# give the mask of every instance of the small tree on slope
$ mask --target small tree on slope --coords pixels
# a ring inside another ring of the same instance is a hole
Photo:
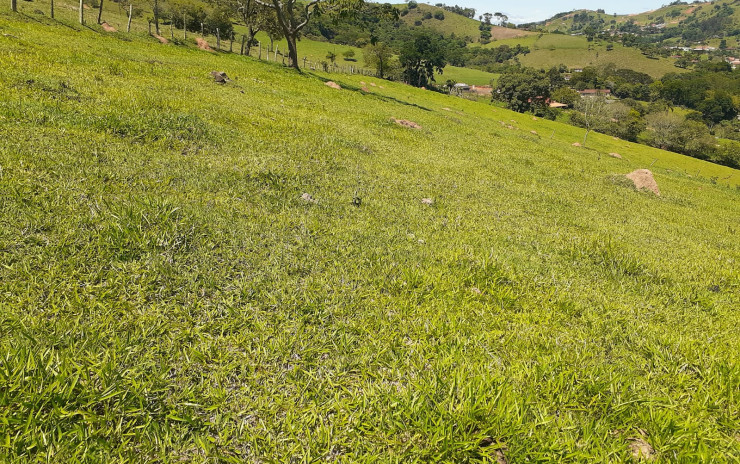
[[[312,0],[303,6],[296,0],[255,0],[258,4],[271,9],[275,11],[278,21],[288,45],[290,65],[299,70],[297,47],[297,40],[302,30],[313,16],[329,13],[341,16],[346,16],[356,11],[364,4],[364,0]]]

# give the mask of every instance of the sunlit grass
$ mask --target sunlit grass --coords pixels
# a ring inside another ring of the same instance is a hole
[[[294,72],[274,63],[158,43],[144,35],[112,36],[32,15],[19,16],[0,13],[0,407],[0,462],[497,462],[630,462],[630,441],[640,437],[654,447],[657,462],[736,462],[740,457],[738,430],[740,264],[738,171],[596,134],[584,149],[571,146],[584,137],[581,129],[364,76]],[[633,190],[618,175],[650,167],[660,185],[662,198]],[[221,87],[208,74],[224,70],[233,81]],[[419,130],[401,127],[390,118],[413,120]],[[324,86],[326,78],[340,83],[342,91]]]

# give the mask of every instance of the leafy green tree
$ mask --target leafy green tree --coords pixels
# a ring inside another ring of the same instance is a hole
[[[363,56],[366,65],[376,70],[376,76],[382,79],[386,77],[386,73],[393,57],[393,51],[389,46],[384,43],[377,42],[377,43],[369,45],[363,50]]]
[[[571,108],[575,106],[576,102],[578,102],[581,98],[580,94],[576,91],[566,87],[561,87],[552,92],[551,98],[555,101],[567,105]]]
[[[493,92],[493,99],[504,102],[508,108],[518,112],[533,111],[539,106],[546,106],[546,101],[550,96],[550,82],[545,73],[540,71],[525,69],[517,72],[503,74],[499,79],[496,87]]]
[[[312,17],[324,14],[330,14],[340,17],[347,17],[355,12],[364,5],[364,0],[311,0],[304,4],[296,0],[255,0],[258,4],[274,11],[288,46],[290,65],[299,70],[297,46],[298,37]]]
[[[435,72],[442,73],[447,62],[443,46],[437,35],[429,31],[418,31],[412,41],[408,42],[402,47],[399,58],[401,65],[404,70],[403,74],[406,82],[414,86],[421,87],[426,86],[435,81],[434,76]]]
[[[726,92],[720,91],[717,92],[709,91],[707,97],[698,105],[697,109],[702,112],[705,120],[711,124],[716,124],[723,120],[734,119],[737,114],[737,111],[733,103],[733,97]]]

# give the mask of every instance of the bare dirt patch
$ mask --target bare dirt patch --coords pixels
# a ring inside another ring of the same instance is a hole
[[[207,51],[213,51],[212,49],[206,40],[202,38],[198,37],[196,39],[196,43],[199,49]]]
[[[393,118],[392,117],[392,121],[399,125],[407,128],[416,129],[422,129],[422,126],[414,122],[408,120],[404,120]]]
[[[117,29],[109,25],[107,22],[103,22],[101,25],[102,29],[107,32],[117,32]]]
[[[576,142],[577,143],[573,143],[572,146],[575,147],[581,147],[582,145],[580,143]]]
[[[525,37],[534,34],[530,32],[497,26],[492,26],[491,32],[492,38],[499,40],[502,39],[510,39],[514,38]]]
[[[158,39],[160,43],[164,44],[168,44],[169,42],[167,39],[159,35],[154,35],[154,37]]]
[[[629,447],[633,458],[639,461],[652,461],[655,457],[656,454],[654,448],[646,441],[642,438],[633,438],[628,440],[630,440]]]
[[[621,155],[617,153],[611,152],[613,153],[609,153],[608,156],[619,159],[623,159]]]
[[[329,81],[325,83],[325,85],[333,89],[341,90],[342,88],[340,85],[332,81]]]
[[[657,182],[655,180],[651,171],[646,169],[640,169],[626,175],[625,177],[633,182],[634,185],[637,190],[647,190],[658,196],[661,196]]]

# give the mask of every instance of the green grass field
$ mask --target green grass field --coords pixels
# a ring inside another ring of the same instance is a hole
[[[275,462],[437,462],[441,463],[528,462],[633,462],[633,450],[641,447],[655,463],[740,461],[740,243],[740,171],[594,134],[584,149],[571,146],[584,137],[581,129],[465,100],[361,76],[298,72],[250,58],[158,42],[144,34],[109,34],[32,13],[34,5],[21,4],[23,15],[0,11],[0,363],[0,462]],[[620,175],[650,167],[663,196],[635,191]],[[221,87],[208,74],[213,70],[226,71],[233,81]],[[391,118],[415,121],[421,129],[400,127]],[[341,91],[323,85],[328,78],[342,85]]]
[[[456,14],[435,6],[420,3],[417,8],[410,9],[408,14],[400,18],[408,24],[414,25],[416,21],[422,21],[423,26],[437,30],[447,35],[454,34],[459,37],[468,37],[474,42],[478,42],[480,39],[479,21]],[[441,11],[444,15],[444,19],[440,20],[435,18],[427,19],[423,19],[424,13],[430,13],[433,15]],[[400,10],[407,7],[406,4],[396,4],[395,6]]]
[[[613,63],[620,68],[627,68],[646,73],[655,78],[660,78],[671,72],[681,73],[686,71],[673,65],[674,60],[663,58],[652,59],[645,56],[636,48],[625,47],[620,44],[614,44],[613,50],[607,51],[607,44],[603,42],[588,42],[586,37],[557,34],[542,34],[520,38],[500,40],[489,43],[486,47],[497,47],[503,45],[514,46],[518,44],[529,47],[532,53],[518,57],[523,65],[536,68],[547,68],[563,64],[571,68],[591,66],[596,66]]]

